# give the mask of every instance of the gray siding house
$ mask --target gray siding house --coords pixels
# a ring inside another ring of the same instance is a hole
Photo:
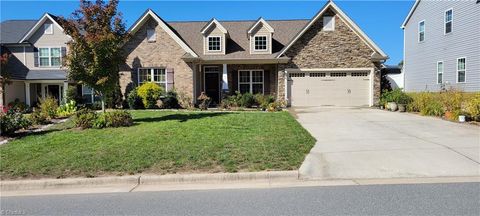
[[[460,1],[437,1],[417,0],[405,20],[402,26],[404,30],[404,67],[405,91],[409,92],[424,91],[438,91],[444,88],[454,88],[469,92],[476,91],[480,91],[480,1],[476,0]]]
[[[66,44],[71,38],[64,34],[62,27],[57,22],[57,17],[47,13],[38,20],[9,20],[1,23],[0,29],[1,35],[0,42],[1,52],[10,54],[7,68],[11,75],[11,83],[5,86],[5,95],[0,95],[0,106],[4,106],[13,101],[18,99],[20,102],[24,102],[28,105],[33,105],[40,99],[49,96],[56,98],[58,101],[62,101],[66,93],[68,85],[67,76],[67,71],[62,66],[62,62],[66,52]]]

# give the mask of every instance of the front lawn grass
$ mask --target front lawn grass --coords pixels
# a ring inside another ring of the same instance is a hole
[[[56,126],[47,131],[14,140],[0,147],[0,170],[2,179],[52,177],[61,178],[73,176],[88,177],[107,175],[115,175],[134,174],[143,172],[161,174],[169,173],[224,172],[273,170],[297,170],[316,141],[288,112],[269,113],[259,112],[202,112],[172,111],[132,111],[135,123],[132,127],[80,130],[75,128],[67,129],[72,126],[70,121]]]

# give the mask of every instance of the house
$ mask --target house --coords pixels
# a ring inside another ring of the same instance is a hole
[[[480,91],[480,1],[476,0],[460,1],[427,1],[417,0],[414,4],[401,27],[404,31],[404,70],[405,90],[410,92],[423,91],[439,91],[443,89],[454,88],[469,92]]]
[[[38,20],[11,20],[2,22],[0,26],[1,37],[0,44],[2,53],[9,52],[10,56],[7,69],[11,75],[11,83],[5,86],[5,95],[1,95],[0,107],[16,99],[29,105],[35,104],[40,98],[44,98],[49,95],[60,101],[65,97],[68,84],[66,71],[62,66],[62,59],[65,55],[66,51],[66,44],[71,38],[64,34],[62,27],[58,24],[55,16],[47,13]]]
[[[266,20],[262,18],[252,21],[221,21],[214,18],[207,22],[200,21],[178,22],[166,22],[152,10],[148,10],[130,27],[131,39],[124,47],[127,59],[120,72],[120,87],[124,94],[134,87],[144,82],[155,82],[169,90],[173,89],[190,97],[194,100],[204,91],[217,105],[224,96],[235,92],[273,95],[292,106],[372,106],[377,102],[380,92],[380,74],[381,64],[389,57],[334,3],[329,0],[311,20]]]

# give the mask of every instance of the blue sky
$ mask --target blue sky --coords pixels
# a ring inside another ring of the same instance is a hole
[[[120,0],[119,9],[123,15],[128,28],[146,9],[151,8],[165,20],[172,21],[207,20],[214,17],[220,20],[254,20],[261,16],[267,19],[310,19],[324,4],[326,0],[314,1],[146,1]],[[396,64],[401,61],[403,49],[403,33],[400,26],[414,2],[413,0],[382,1],[378,0],[369,1],[355,0],[338,0],[334,2],[371,37],[390,57],[386,64]],[[15,19],[39,19],[43,13],[48,12],[56,15],[69,16],[78,6],[78,1],[69,0],[65,1],[52,0],[48,1],[24,1],[0,0],[0,21]]]

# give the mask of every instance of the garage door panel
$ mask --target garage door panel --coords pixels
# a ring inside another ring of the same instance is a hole
[[[291,105],[294,106],[368,106],[369,102],[370,83],[369,72],[325,72],[303,72],[295,74],[290,77],[289,85]]]

